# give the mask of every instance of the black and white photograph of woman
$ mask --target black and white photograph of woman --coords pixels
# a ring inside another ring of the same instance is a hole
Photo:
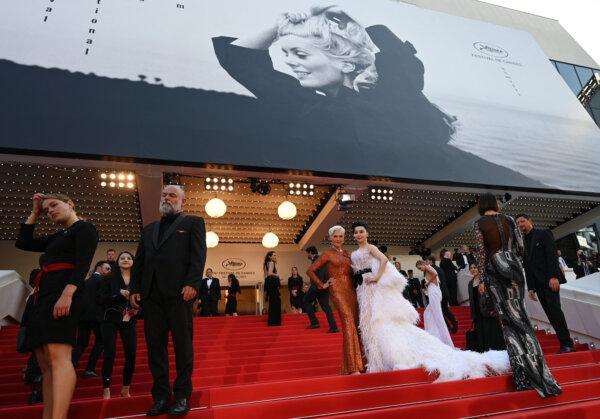
[[[223,36],[213,38],[214,50],[220,64],[230,76],[245,87],[255,96],[260,107],[259,114],[268,118],[279,142],[284,138],[290,155],[306,154],[306,150],[319,149],[319,154],[311,154],[311,161],[321,166],[331,166],[332,156],[337,156],[335,170],[354,172],[365,164],[365,159],[374,159],[376,168],[383,173],[397,170],[398,166],[419,178],[448,178],[472,181],[474,172],[481,176],[481,181],[489,183],[505,182],[538,186],[542,185],[512,170],[493,164],[451,145],[456,119],[431,102],[423,93],[425,68],[412,43],[402,40],[386,26],[377,24],[365,28],[344,10],[336,6],[313,6],[309,11],[285,12],[273,19],[272,25],[238,38]],[[274,68],[281,65],[285,73]]]

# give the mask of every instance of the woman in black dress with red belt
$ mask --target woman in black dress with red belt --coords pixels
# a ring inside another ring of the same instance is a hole
[[[71,361],[72,346],[76,343],[76,332],[83,301],[80,290],[88,273],[98,242],[98,233],[93,225],[79,219],[75,211],[75,203],[68,197],[61,194],[47,194],[34,194],[32,211],[25,223],[21,225],[16,247],[23,250],[43,253],[40,258],[41,270],[34,282],[33,302],[30,306],[28,315],[26,339],[27,347],[35,352],[43,377],[44,418],[66,419],[76,381],[75,371]],[[41,214],[47,214],[51,221],[64,229],[54,234],[34,238],[35,223]]]

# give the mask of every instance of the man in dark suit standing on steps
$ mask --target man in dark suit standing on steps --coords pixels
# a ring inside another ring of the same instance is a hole
[[[310,287],[304,297],[303,304],[306,312],[309,318],[310,323],[307,329],[318,329],[320,326],[318,319],[315,314],[314,303],[316,299],[325,313],[329,324],[329,333],[338,333],[338,328],[333,313],[329,305],[329,290],[325,289],[319,290],[317,286],[311,283]],[[308,259],[312,262],[316,261],[319,257],[317,249],[315,246],[308,246],[305,251]],[[321,282],[325,283],[329,280],[326,269],[323,267],[316,272]]]
[[[532,218],[526,214],[519,214],[516,218],[516,222],[519,228],[524,235],[524,243],[525,249],[524,266],[529,294],[529,298],[534,301],[538,299],[550,323],[555,330],[560,344],[559,353],[566,353],[575,351],[561,306],[559,292],[561,283],[566,283],[560,272],[555,242],[551,231],[546,229],[538,229],[534,227]]]
[[[446,285],[448,290],[449,296],[448,300],[450,306],[458,306],[457,295],[458,288],[457,277],[457,268],[452,261],[452,256],[450,251],[445,251],[440,262],[440,267],[444,272],[446,281]]]
[[[461,246],[458,254],[455,260],[459,270],[463,270],[464,269],[468,270],[470,265],[476,262],[474,256],[469,252],[469,248],[466,246]]]
[[[94,272],[85,282],[84,292],[83,293],[84,307],[80,317],[77,333],[77,338],[76,345],[72,352],[72,363],[76,369],[81,356],[89,344],[89,339],[92,331],[94,334],[94,345],[90,353],[86,367],[83,374],[83,378],[89,378],[98,376],[95,370],[97,361],[103,350],[102,340],[100,330],[100,324],[104,317],[104,309],[103,305],[98,303],[100,291],[103,282],[107,276],[111,275],[111,267],[108,261],[100,261],[95,264]]]
[[[206,278],[203,278],[200,286],[199,295],[202,306],[201,317],[218,316],[218,304],[221,299],[221,291],[219,279],[213,277],[213,272],[211,268],[207,268],[206,271]]]
[[[141,303],[144,311],[144,329],[148,352],[148,362],[153,378],[152,394],[154,403],[146,415],[157,416],[167,412],[172,415],[186,415],[189,409],[189,398],[192,392],[193,352],[193,321],[192,304],[198,292],[206,258],[205,225],[201,217],[182,214],[182,207],[185,200],[183,188],[178,185],[168,185],[162,190],[160,204],[161,220],[151,223],[143,229],[133,268],[130,300],[133,307],[137,308]],[[173,386],[174,402],[169,409],[168,404],[171,397],[168,350],[169,332],[172,337],[175,356],[177,375]]]

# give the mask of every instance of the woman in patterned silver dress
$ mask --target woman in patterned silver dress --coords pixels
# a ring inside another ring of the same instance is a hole
[[[562,390],[548,368],[539,342],[527,314],[523,303],[524,289],[524,281],[518,279],[507,282],[496,272],[490,263],[491,257],[500,250],[504,249],[511,253],[517,262],[523,254],[523,239],[512,218],[498,212],[498,205],[495,195],[486,192],[479,197],[479,212],[482,217],[475,223],[474,230],[479,247],[478,267],[487,290],[490,294],[501,321],[502,329],[513,373],[516,390],[535,389],[541,397],[561,394]]]

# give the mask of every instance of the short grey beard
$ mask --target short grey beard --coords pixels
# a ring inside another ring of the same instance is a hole
[[[159,210],[162,215],[166,215],[167,216],[176,214],[180,212],[181,212],[181,208],[176,208],[166,203],[161,202],[159,206]]]

